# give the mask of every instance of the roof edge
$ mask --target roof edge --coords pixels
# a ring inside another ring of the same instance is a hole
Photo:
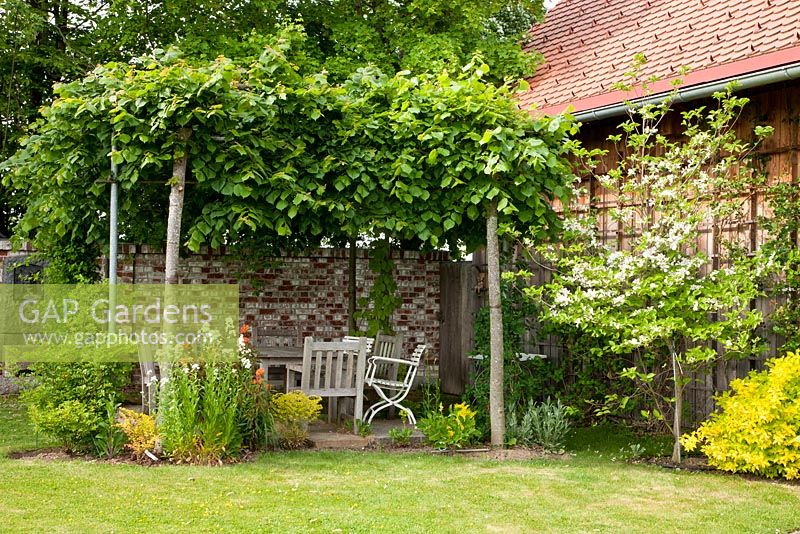
[[[631,91],[614,91],[569,102],[542,107],[534,109],[536,113],[553,115],[564,112],[571,106],[573,115],[588,115],[593,111],[618,105],[628,101],[640,100],[659,94],[665,94],[673,89],[673,85],[676,80],[683,80],[679,90],[684,91],[698,85],[709,84],[713,82],[728,83],[746,74],[768,71],[773,68],[800,62],[800,45],[781,50],[689,73],[684,76],[674,76],[649,84],[650,95],[645,95],[639,85]]]

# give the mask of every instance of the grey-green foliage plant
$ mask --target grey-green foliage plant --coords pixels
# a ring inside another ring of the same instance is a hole
[[[538,445],[549,451],[559,451],[563,449],[565,439],[570,429],[569,408],[562,404],[560,400],[553,401],[548,397],[545,401],[538,403],[531,399],[519,415],[515,406],[507,412],[506,429],[507,442],[511,445],[523,445],[527,446]]]

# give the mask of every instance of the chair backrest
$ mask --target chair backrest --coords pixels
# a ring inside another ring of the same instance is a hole
[[[367,343],[365,338],[360,338],[359,341],[319,342],[310,337],[305,337],[301,381],[301,390],[309,395],[316,395],[324,397],[355,397],[362,393],[365,374],[366,362],[366,349]]]
[[[254,347],[297,347],[301,346],[301,341],[298,327],[259,327],[253,329],[253,336],[252,343]]]
[[[417,344],[409,360],[412,364],[418,366],[423,355],[427,349],[427,344],[423,343],[424,344]]]
[[[402,336],[398,334],[393,336],[378,332],[378,333],[375,339],[373,356],[392,358],[401,358]]]
[[[402,335],[397,335],[393,336],[379,332],[375,337],[375,342],[371,356],[400,359],[402,356]],[[391,380],[396,380],[398,373],[398,363],[377,362],[376,367],[376,374]]]
[[[362,339],[366,339],[366,352],[369,357],[372,353],[372,351],[375,340],[374,338],[365,337]],[[342,341],[347,342],[359,342],[363,337],[357,336],[348,336],[343,336]]]

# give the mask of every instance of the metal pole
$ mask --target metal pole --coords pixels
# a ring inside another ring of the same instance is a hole
[[[111,164],[111,184],[110,199],[109,222],[109,247],[108,270],[109,292],[109,310],[112,314],[116,304],[117,262],[118,240],[118,169],[113,156],[116,148],[112,140],[111,153],[112,151]],[[113,333],[116,329],[115,321],[110,318],[109,323],[109,332]]]

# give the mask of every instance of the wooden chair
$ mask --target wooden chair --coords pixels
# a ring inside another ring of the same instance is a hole
[[[402,345],[403,343],[402,336],[398,334],[393,336],[379,332],[375,337],[374,351],[370,356],[375,356],[380,358],[397,359],[401,358]],[[396,378],[398,366],[394,363],[380,363],[376,364],[381,367],[379,370],[379,374],[387,376],[393,376]]]
[[[300,389],[308,395],[328,398],[328,419],[332,420],[335,410],[335,401],[341,398],[354,398],[354,429],[356,433],[363,416],[363,398],[364,380],[366,368],[367,340],[361,337],[359,341],[317,342],[310,336],[305,338]]]
[[[357,336],[348,336],[343,336],[342,341],[345,342],[359,342],[362,338],[366,340],[367,345],[366,349],[368,357],[371,356],[373,347],[375,340],[374,338],[365,337]]]
[[[397,408],[406,412],[409,422],[413,425],[417,423],[412,411],[401,404],[411,390],[418,371],[421,359],[427,348],[426,344],[418,344],[415,349],[410,359],[383,357],[376,355],[372,356],[369,360],[366,374],[365,383],[373,388],[382,400],[371,406],[365,414],[365,421],[369,424],[378,412],[387,408]],[[397,375],[398,368],[405,368],[403,378],[399,379]],[[387,371],[394,374],[385,374]]]

